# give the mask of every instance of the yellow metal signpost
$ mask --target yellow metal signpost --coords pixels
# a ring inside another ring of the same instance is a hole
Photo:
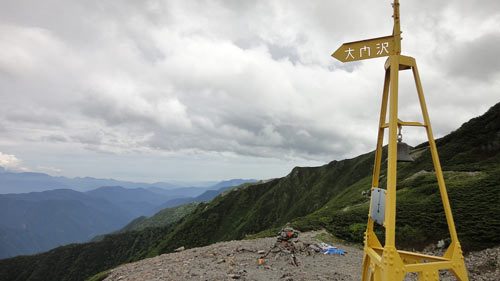
[[[444,179],[433,135],[415,58],[401,55],[401,37],[399,7],[399,0],[394,0],[393,7],[394,28],[392,36],[385,37],[343,44],[332,56],[343,62],[347,62],[378,57],[389,56],[385,64],[385,80],[383,90],[378,136],[373,175],[370,210],[364,242],[364,251],[362,281],[402,281],[407,273],[414,272],[418,273],[419,281],[439,280],[439,270],[449,269],[459,281],[468,281],[468,277],[461,248],[456,231],[449,202]],[[431,154],[450,235],[451,243],[442,257],[426,255],[412,252],[396,250],[395,239],[397,168],[397,138],[398,130],[403,126],[419,126],[426,129]],[[399,71],[412,69],[424,122],[405,122],[398,119],[398,79]],[[385,128],[389,129],[387,172],[387,189],[380,189],[379,184],[384,134]],[[374,232],[374,222],[381,223],[385,228],[385,242],[383,247]],[[383,207],[381,218],[377,216],[377,210],[372,206]],[[389,108],[389,121],[386,123],[386,116]]]

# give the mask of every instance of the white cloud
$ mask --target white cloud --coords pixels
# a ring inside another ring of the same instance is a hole
[[[0,150],[19,151],[21,145],[42,149],[50,146],[51,152],[61,156],[67,153],[63,148],[80,149],[90,154],[131,155],[132,159],[153,153],[190,157],[194,155],[232,155],[237,158],[253,157],[299,163],[322,162],[354,156],[374,148],[383,80],[383,59],[343,65],[328,56],[343,42],[388,35],[392,30],[390,1],[312,1],[123,1],[119,3],[96,1],[46,1],[44,5],[21,0],[4,3],[0,15],[0,43],[3,51],[0,55],[0,131]],[[456,0],[441,4],[426,0],[401,3],[404,52],[417,58],[436,136],[442,136],[470,118],[482,113],[498,100],[499,75],[493,64],[486,67],[468,67],[468,57],[480,53],[473,63],[483,65],[488,56],[496,55],[500,17],[496,1],[489,1],[479,7],[471,7],[469,2]],[[414,86],[403,79],[412,77],[402,75],[400,111],[408,121],[420,118],[413,94]],[[411,145],[425,140],[425,134],[409,133],[406,139]],[[62,166],[54,162],[39,164],[45,167]],[[24,154],[23,159],[38,160]]]
[[[44,173],[46,173],[54,175],[59,175],[62,171],[61,169],[53,167],[39,166],[37,166],[36,169],[36,171]]]
[[[15,156],[16,155],[6,154],[0,152],[0,167],[2,167],[8,170],[22,170],[20,171],[27,170],[27,169],[22,166],[22,161]]]

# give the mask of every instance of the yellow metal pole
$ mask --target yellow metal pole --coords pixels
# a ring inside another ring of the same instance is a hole
[[[377,188],[379,184],[383,144],[384,132],[385,128],[382,126],[385,124],[387,111],[388,98],[390,81],[390,71],[386,69],[383,91],[382,101],[380,115],[378,136],[374,162],[374,166],[372,180],[372,188]],[[374,222],[370,217],[373,197],[371,196],[370,200],[368,220],[364,241],[365,252],[363,259],[363,263],[362,280],[364,281],[373,280],[374,276],[374,272],[370,272],[370,267],[371,259],[367,252],[368,248],[377,247],[381,248],[381,245],[373,230]]]
[[[393,7],[394,29],[393,31],[396,55],[389,56],[390,70],[390,98],[389,121],[389,132],[388,155],[387,182],[386,207],[385,214],[385,229],[386,227],[385,247],[395,247],[395,217],[396,195],[397,153],[397,139],[398,117],[398,93],[399,59],[399,55],[401,52],[401,47],[399,7],[399,0],[394,0]]]
[[[393,55],[389,57],[390,65],[390,94],[389,99],[390,103],[389,108],[389,133],[388,154],[387,183],[385,213],[385,243],[382,255],[383,264],[377,269],[375,275],[380,274],[382,280],[387,281],[399,281],[404,279],[404,265],[399,255],[395,246],[396,202],[397,168],[397,142],[398,120],[398,83],[399,73],[400,55]]]
[[[399,0],[394,0],[393,7],[394,28],[393,31],[395,47],[395,51],[397,55],[401,54],[401,38],[400,21],[399,4]]]
[[[452,242],[444,255],[444,257],[450,260],[453,265],[447,268],[454,274],[458,281],[468,281],[468,275],[465,267],[464,258],[458,238],[447,193],[443,174],[432,130],[427,108],[419,75],[418,69],[415,62],[412,68],[422,113],[424,120],[424,124],[426,128],[432,158],[444,209],[449,230],[450,235]],[[425,276],[425,272],[419,272],[419,280],[427,280]],[[437,275],[437,270],[435,272]]]
[[[399,55],[394,55],[389,57],[390,63],[390,96],[389,119],[389,132],[388,155],[387,182],[386,207],[385,212],[385,227],[386,231],[385,236],[385,247],[395,247],[395,224],[396,198],[397,154],[397,141],[398,119],[398,85],[399,63]]]
[[[390,71],[386,69],[384,84],[382,102],[379,123],[379,127],[375,157],[373,174],[372,181],[372,187],[378,187],[379,183],[381,164],[383,143],[384,135],[385,128],[383,126],[386,121],[387,105],[389,89],[390,81]]]
[[[390,71],[386,70],[383,92],[379,124],[379,129],[378,133],[377,146],[375,154],[374,166],[372,180],[372,188],[379,188],[379,182],[381,166],[381,162],[383,150],[383,146],[384,132],[385,128],[382,126],[385,124],[387,109],[389,91],[390,79]],[[373,229],[374,221],[370,218],[371,210],[371,201],[373,200],[373,196],[371,196],[370,201],[369,213],[368,218],[367,229],[365,235],[365,246],[374,247],[381,247],[380,243],[374,234]]]
[[[420,104],[422,113],[424,120],[424,124],[426,128],[432,158],[435,170],[439,188],[442,199],[443,205],[452,242],[458,242],[458,237],[456,231],[452,213],[446,189],[445,183],[437,150],[429,118],[422,87],[418,71],[416,64],[413,68],[413,74],[417,89]]]

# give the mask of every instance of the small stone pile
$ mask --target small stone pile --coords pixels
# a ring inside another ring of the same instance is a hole
[[[321,253],[325,251],[326,244],[322,243],[311,243],[300,241],[299,236],[300,232],[290,227],[286,227],[278,232],[275,244],[267,252],[263,251],[259,251],[259,254],[264,254],[259,258],[262,259],[267,258],[272,253],[274,257],[278,256],[290,256],[290,263],[296,266],[300,266],[300,262],[298,261],[297,254],[302,254],[308,256]]]

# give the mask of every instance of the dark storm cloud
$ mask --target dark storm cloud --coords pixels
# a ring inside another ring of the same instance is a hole
[[[262,157],[271,157],[279,159],[286,159],[298,157],[309,159],[316,159],[325,157],[332,157],[332,155],[344,155],[348,151],[354,149],[353,144],[348,141],[346,136],[342,136],[330,134],[326,134],[318,128],[307,127],[307,130],[296,125],[280,125],[276,126],[268,123],[262,123],[262,127],[255,131],[245,130],[244,127],[232,127],[224,124],[223,127],[205,134],[187,135],[182,136],[165,133],[160,130],[156,130],[154,135],[147,141],[149,146],[159,149],[174,150],[179,150],[192,148],[209,151],[221,152],[226,152],[230,151],[240,155]]]

